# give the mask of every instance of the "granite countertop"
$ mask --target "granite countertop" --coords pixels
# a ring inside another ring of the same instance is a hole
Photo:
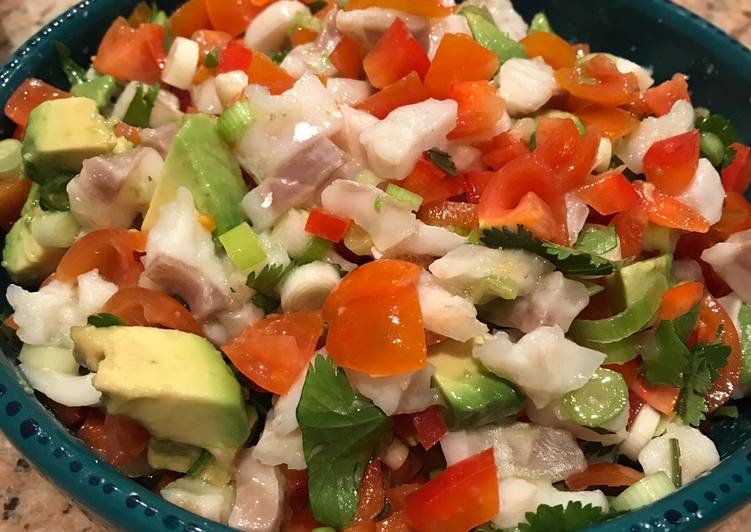
[[[94,531],[110,530],[80,508],[46,480],[0,435],[0,502],[3,506],[0,530],[11,532],[26,530],[43,530],[47,532]],[[7,55],[46,22],[79,0],[0,0],[0,60]],[[730,33],[751,48],[751,0],[674,0],[678,3],[694,11]],[[750,529],[748,523],[751,519],[751,504],[716,527],[715,532],[739,532]]]

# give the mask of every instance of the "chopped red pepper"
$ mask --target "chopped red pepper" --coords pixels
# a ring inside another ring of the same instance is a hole
[[[219,72],[224,73],[239,70],[245,72],[250,68],[253,57],[253,53],[248,49],[237,41],[231,41],[221,52],[219,58]]]
[[[576,194],[586,203],[602,215],[608,215],[626,211],[640,204],[640,199],[630,182],[623,175],[620,171],[616,170],[594,177],[590,183],[575,190]]]
[[[335,243],[340,242],[351,226],[353,220],[338,216],[318,208],[312,208],[305,227],[305,231],[311,234]]]
[[[662,116],[668,114],[677,101],[682,100],[691,101],[689,96],[687,80],[686,76],[682,74],[675,74],[672,79],[667,81],[656,87],[648,89],[644,95],[645,102],[650,112],[657,116]]]
[[[448,433],[448,429],[441,413],[441,409],[437,406],[433,406],[421,412],[415,413],[410,415],[412,423],[415,429],[417,441],[427,450],[431,449],[444,436]]]
[[[376,43],[363,60],[364,69],[370,83],[377,88],[383,88],[393,83],[414,71],[423,79],[430,66],[430,60],[420,44],[410,33],[406,25],[400,18],[396,18],[388,30]]]
[[[367,112],[378,118],[383,119],[394,110],[403,106],[421,102],[427,100],[429,96],[418,74],[413,71],[403,78],[385,87],[380,91],[372,95],[356,106],[359,109]]]

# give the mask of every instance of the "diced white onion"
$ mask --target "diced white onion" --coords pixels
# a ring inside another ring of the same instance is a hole
[[[178,36],[173,42],[167,55],[166,62],[162,74],[162,81],[168,84],[181,89],[186,90],[190,87],[195,76],[200,56],[200,48],[197,42]]]

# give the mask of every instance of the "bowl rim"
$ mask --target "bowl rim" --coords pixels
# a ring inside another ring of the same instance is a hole
[[[67,431],[27,388],[8,356],[3,356],[0,362],[0,428],[8,439],[52,484],[107,522],[123,530],[174,530],[224,532],[232,529],[178,508],[142,486],[129,479],[92,453],[87,446]],[[586,529],[595,532],[623,530],[638,532],[644,530],[695,530],[719,521],[741,506],[751,501],[751,439],[748,439],[711,471],[669,496],[641,509],[630,512],[597,526]],[[733,58],[751,67],[751,50],[712,23],[683,7],[668,0],[630,0],[631,4],[677,29],[682,24],[688,23],[701,31],[716,45],[733,51]],[[31,61],[36,48],[43,45],[79,17],[85,17],[87,8],[113,0],[83,0],[58,16],[24,42],[0,67],[0,89],[5,88],[26,60]]]

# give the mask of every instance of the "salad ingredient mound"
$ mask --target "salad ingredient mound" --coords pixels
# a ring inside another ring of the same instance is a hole
[[[145,3],[112,23],[88,67],[60,42],[56,47],[69,87],[59,88],[31,77],[5,102],[4,113],[17,126],[13,138],[0,141],[0,224],[6,232],[2,265],[12,279],[2,336],[16,348],[18,371],[60,421],[102,458],[165,499],[208,519],[245,531],[464,532],[471,530],[572,531],[596,525],[667,496],[720,463],[714,442],[701,431],[713,416],[738,416],[736,401],[751,388],[751,205],[743,196],[751,180],[751,149],[740,142],[730,120],[692,103],[686,75],[655,81],[647,67],[559,36],[543,12],[527,22],[504,0],[256,0],[189,0],[171,15]]]

